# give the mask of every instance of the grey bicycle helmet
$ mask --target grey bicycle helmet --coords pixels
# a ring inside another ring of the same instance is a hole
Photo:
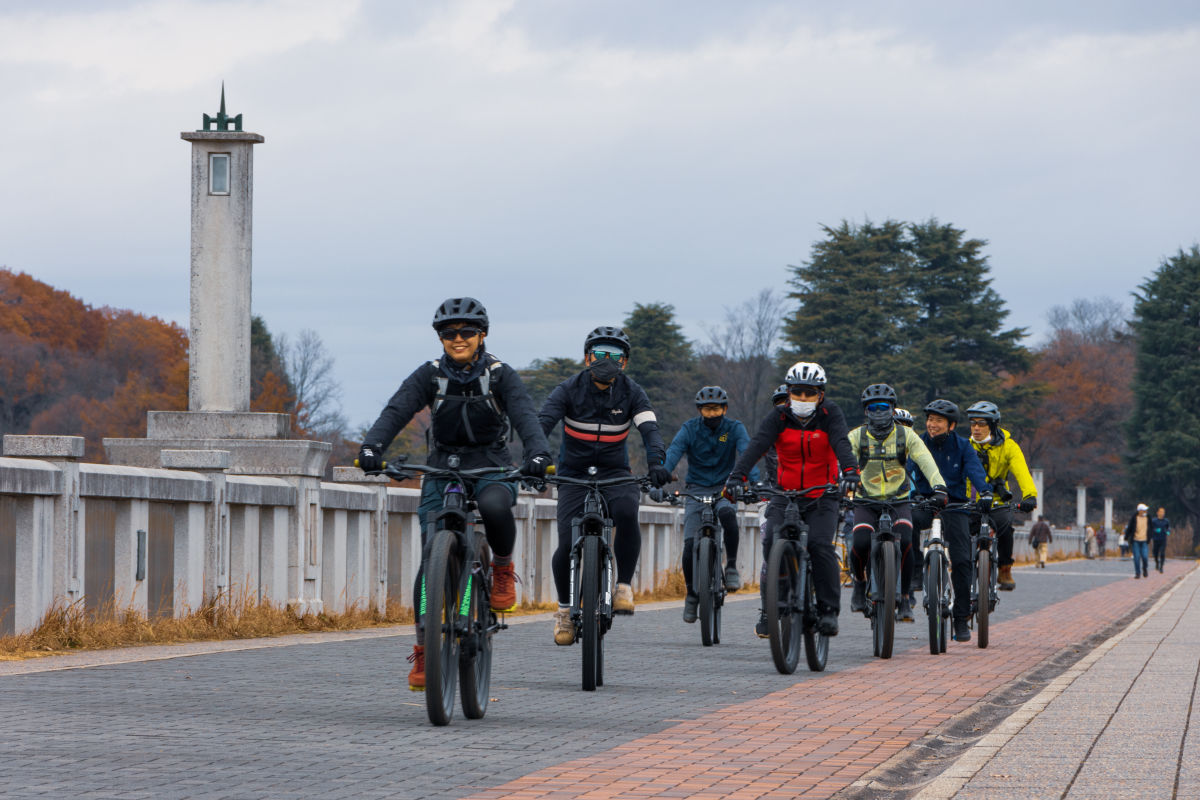
[[[728,394],[721,386],[705,386],[697,392],[694,403],[698,406],[708,404],[713,404],[728,405]]]
[[[926,415],[931,414],[935,414],[944,417],[949,421],[953,423],[957,423],[959,419],[959,409],[956,404],[948,400],[939,398],[932,401],[923,408]]]
[[[593,346],[600,344],[611,344],[621,347],[628,356],[631,349],[630,339],[623,329],[613,326],[598,326],[589,333],[585,339],[584,346],[584,353],[589,352]]]
[[[995,403],[988,401],[979,401],[967,408],[966,417],[977,419],[981,418],[987,420],[990,426],[994,428],[1001,422],[1001,414],[999,408]]]
[[[893,417],[897,423],[904,425],[907,427],[913,427],[915,421],[911,413],[906,409],[900,408],[896,408],[893,413]]]
[[[883,401],[888,402],[895,406],[897,402],[897,396],[895,391],[890,385],[879,383],[881,384],[871,384],[864,389],[861,396],[861,402],[864,407],[873,402]]]
[[[458,322],[470,323],[479,326],[484,333],[488,333],[489,321],[487,312],[482,303],[472,297],[460,297],[446,299],[436,310],[432,323],[433,329],[438,330],[451,323]]]
[[[789,398],[788,384],[781,384],[772,395],[771,400],[773,404],[777,404]]]

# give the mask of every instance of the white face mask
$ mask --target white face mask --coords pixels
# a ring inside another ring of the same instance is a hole
[[[802,401],[792,399],[790,402],[790,408],[793,414],[801,418],[807,418],[813,414],[817,405],[817,401]]]
[[[991,437],[990,432],[986,432],[982,434],[972,434],[972,440],[978,443],[984,443],[988,441]]]

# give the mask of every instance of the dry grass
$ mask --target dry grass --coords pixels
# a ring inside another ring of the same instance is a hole
[[[87,611],[80,602],[52,607],[37,629],[25,634],[0,637],[0,660],[14,660],[81,651],[133,646],[174,644],[186,642],[256,638],[302,633],[349,630],[414,623],[413,608],[391,601],[382,613],[357,607],[342,613],[326,613],[297,616],[291,609],[245,597],[223,597],[181,617],[150,619],[136,610],[109,608]],[[636,593],[637,602],[650,602],[684,598],[685,590],[682,570],[661,572],[653,590]],[[516,616],[552,612],[558,607],[555,602],[522,602],[510,615]]]

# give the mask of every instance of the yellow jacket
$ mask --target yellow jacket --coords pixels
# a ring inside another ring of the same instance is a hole
[[[1009,476],[1015,476],[1023,498],[1036,498],[1037,494],[1036,485],[1031,474],[1022,451],[1006,429],[999,428],[996,437],[982,444],[969,439],[980,456],[988,478],[999,499],[1007,501],[1012,495],[1004,489]]]

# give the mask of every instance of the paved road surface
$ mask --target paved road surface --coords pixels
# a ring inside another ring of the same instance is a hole
[[[172,798],[328,798],[712,796],[821,796],[868,791],[869,772],[1071,644],[1098,634],[1191,567],[1172,561],[1166,575],[1133,582],[1129,561],[1055,563],[1048,570],[1017,569],[1018,591],[1001,595],[989,650],[955,643],[944,657],[928,656],[922,625],[900,626],[897,657],[886,662],[872,658],[867,621],[844,612],[827,673],[779,676],[771,664],[767,644],[750,632],[758,609],[754,598],[729,603],[723,644],[703,649],[696,627],[682,624],[677,607],[649,610],[619,621],[606,642],[606,685],[593,694],[579,691],[579,649],[554,647],[547,622],[515,624],[498,639],[491,706],[485,719],[438,729],[427,724],[422,696],[407,691],[405,677],[412,636],[305,637],[305,644],[19,675],[0,675],[0,797]]]

